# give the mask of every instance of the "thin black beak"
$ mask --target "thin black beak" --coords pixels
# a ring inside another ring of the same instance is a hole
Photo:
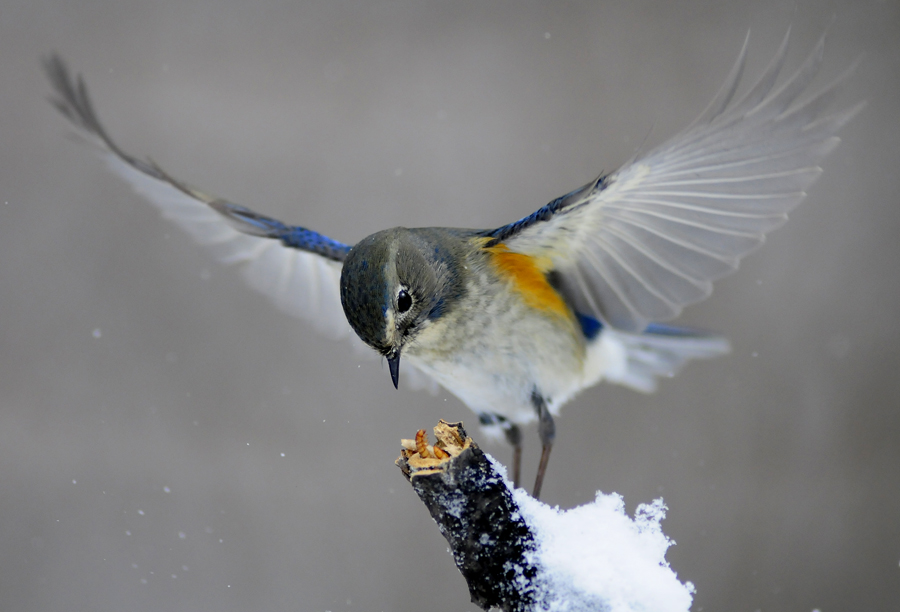
[[[394,349],[387,357],[392,381],[396,390],[398,388],[399,376],[399,370],[400,354],[399,349]]]

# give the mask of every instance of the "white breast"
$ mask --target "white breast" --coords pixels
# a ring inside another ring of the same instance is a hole
[[[536,419],[532,396],[535,389],[544,397],[553,413],[580,390],[599,381],[608,362],[617,363],[616,345],[599,341],[587,346],[576,324],[528,307],[517,297],[489,282],[478,282],[479,291],[469,290],[464,317],[456,309],[423,328],[414,341],[404,348],[403,356],[475,411],[498,414],[516,423],[524,424]]]

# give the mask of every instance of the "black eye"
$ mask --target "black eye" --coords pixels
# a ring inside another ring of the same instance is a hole
[[[401,289],[398,294],[397,301],[397,309],[400,314],[407,312],[411,308],[412,304],[412,298],[405,289]]]

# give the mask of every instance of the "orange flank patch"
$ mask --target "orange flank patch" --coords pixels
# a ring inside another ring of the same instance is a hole
[[[570,309],[558,293],[548,282],[545,273],[550,269],[550,261],[545,258],[534,257],[524,254],[509,251],[505,245],[499,244],[484,250],[491,253],[490,261],[500,276],[511,280],[516,290],[521,294],[528,305],[538,310],[557,315],[566,320],[572,320],[572,315]]]

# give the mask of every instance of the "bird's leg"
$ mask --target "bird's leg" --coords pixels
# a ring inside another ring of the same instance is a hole
[[[533,498],[539,499],[540,494],[550,454],[555,436],[555,424],[546,402],[541,395],[534,391],[532,398],[539,418],[538,431],[542,444],[542,452],[533,491]]]
[[[513,447],[513,452],[512,473],[514,488],[518,488],[520,480],[521,462],[521,429],[515,424],[507,422],[504,431],[505,436],[507,440]]]

